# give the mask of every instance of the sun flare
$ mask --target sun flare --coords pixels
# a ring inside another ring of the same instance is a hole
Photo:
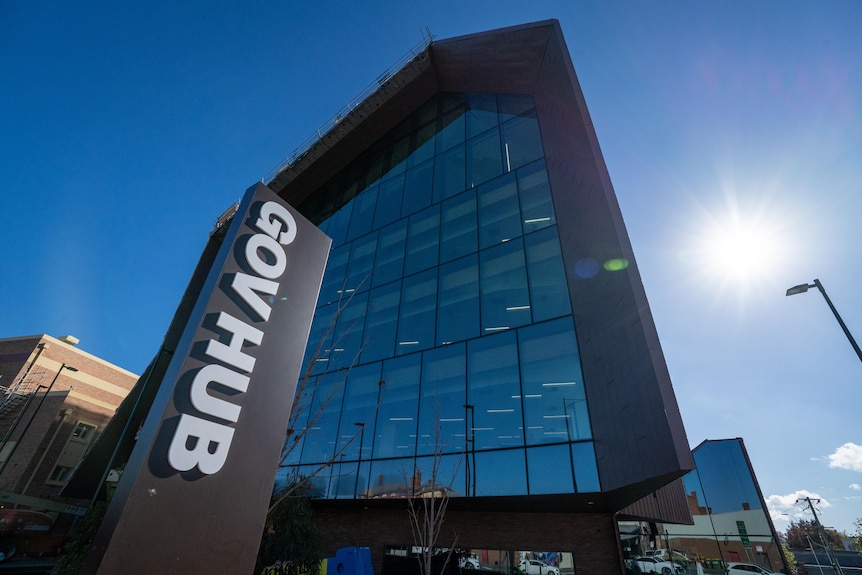
[[[725,224],[714,224],[703,238],[702,251],[712,273],[738,280],[752,280],[773,270],[779,255],[779,246],[772,232],[758,224],[737,222]]]

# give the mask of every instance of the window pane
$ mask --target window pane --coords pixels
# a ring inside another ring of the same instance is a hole
[[[308,406],[309,416],[305,433],[305,440],[301,460],[303,464],[310,464],[326,462],[331,460],[334,454],[337,433],[344,389],[344,373],[335,373],[321,376],[314,386],[314,396]]]
[[[374,437],[374,426],[381,376],[381,363],[373,363],[365,365],[354,366],[349,372],[345,386],[344,399],[340,425],[337,441],[337,455],[344,455],[345,460],[369,459],[371,455],[371,448]]]
[[[435,205],[410,217],[409,221],[404,270],[404,276],[438,265],[438,258],[440,212],[440,205]]]
[[[462,144],[436,157],[434,169],[433,194],[434,201],[438,202],[462,192],[466,189],[465,149],[463,144]]]
[[[434,492],[439,493],[444,490],[448,490],[451,496],[459,496],[463,495],[466,485],[463,461],[463,454],[445,455],[434,461],[434,457],[424,457],[416,459],[416,469],[411,484],[413,495],[421,495]],[[436,477],[434,471],[435,463],[437,468]]]
[[[498,451],[478,452],[470,455],[470,462],[475,461],[475,496],[527,495],[526,466],[523,449]]]
[[[442,205],[441,220],[440,260],[443,263],[477,251],[477,218],[476,195],[475,190],[470,190],[445,201]]]
[[[530,323],[530,309],[522,241],[518,240],[505,243],[480,253],[481,310],[483,333],[489,333],[523,325]]]
[[[521,219],[519,208],[518,193],[514,175],[510,174],[483,185],[478,189],[478,205],[480,240],[480,245],[482,249],[508,241],[521,235]]]
[[[524,234],[555,224],[555,218],[548,180],[544,162],[540,161],[520,169],[517,174],[522,217],[524,226]]]
[[[534,108],[534,102],[532,96],[526,95],[498,94],[497,96],[501,121],[520,115]]]
[[[369,289],[371,285],[371,274],[375,258],[377,242],[377,233],[375,232],[353,242],[350,257],[347,276],[344,287],[346,297],[355,292],[364,291]]]
[[[483,450],[505,447],[523,446],[524,441],[522,425],[521,398],[516,339],[514,330],[472,340],[468,344],[468,402],[474,406],[472,415],[471,427],[474,449]]]
[[[434,162],[427,162],[408,171],[406,175],[404,194],[401,213],[402,217],[406,217],[415,213],[418,211],[431,205],[432,197],[433,168]]]
[[[574,493],[574,488],[569,445],[564,444],[554,446],[534,447],[527,450],[527,459],[529,467],[529,483],[531,495],[544,494],[553,494]]]
[[[370,231],[373,220],[373,216],[377,199],[377,187],[365,191],[355,198],[353,202],[353,211],[347,236],[347,240],[352,240]]]
[[[577,488],[577,492],[582,493],[601,491],[594,450],[594,446],[592,442],[572,443],[571,448]]]
[[[405,178],[401,175],[388,180],[382,183],[379,188],[374,218],[373,229],[377,229],[394,221],[400,217]]]
[[[492,128],[497,126],[498,121],[496,96],[493,94],[473,94],[468,97],[468,109],[466,113],[467,127],[467,136],[472,137],[482,133]]]
[[[338,306],[338,302],[317,309],[312,323],[303,364],[303,378],[306,372],[316,375],[323,373],[329,366],[329,358],[331,354],[331,344],[333,333],[333,319]]]
[[[434,349],[423,354],[419,431],[416,454],[423,455],[438,453],[462,453],[465,448],[466,426],[466,369],[465,346],[463,343]]]
[[[460,106],[445,113],[438,119],[438,131],[436,141],[436,151],[438,154],[447,150],[458,144],[463,143],[465,138],[465,120],[463,107]]]
[[[358,356],[363,338],[364,322],[368,296],[368,292],[355,293],[347,300],[337,318],[331,346],[331,352],[329,356],[329,370],[346,368],[354,364]],[[325,352],[330,352],[328,348]]]
[[[371,482],[367,492],[367,496],[374,499],[393,498],[401,498],[406,497],[408,491],[409,479],[413,472],[413,462],[399,459],[393,460],[373,461],[371,465]]]
[[[434,343],[434,337],[436,314],[437,268],[403,279],[401,304],[396,354],[400,355],[432,347]]]
[[[571,318],[562,319],[526,327],[518,331],[519,351],[521,365],[527,445],[583,439],[591,437],[576,341]]]
[[[371,291],[365,325],[361,355],[361,361],[365,362],[383,359],[394,356],[396,334],[401,287],[401,282],[393,282],[381,288]]]
[[[536,322],[562,316],[571,313],[570,303],[565,274],[556,227],[551,227],[525,236],[524,240],[530,286],[530,298],[533,321]]]
[[[404,255],[407,233],[407,222],[406,218],[380,230],[374,268],[372,285],[376,287],[400,278],[402,275]]]
[[[534,113],[529,115],[516,118],[501,124],[501,128],[504,146],[505,161],[507,166],[506,171],[514,170],[544,156],[537,119],[536,120]]]
[[[322,283],[318,300],[318,305],[321,306],[339,301],[342,297],[351,245],[346,244],[331,251]]]
[[[381,405],[379,409],[375,433],[373,454],[375,458],[398,457],[407,457],[415,455],[418,410],[421,354],[412,354],[384,362],[381,378],[383,382]]]
[[[419,128],[414,134],[411,140],[411,152],[407,162],[408,169],[434,157],[435,146],[436,123],[433,121]]]
[[[488,181],[502,174],[503,168],[499,131],[492,130],[470,140],[467,145],[468,171],[469,188]]]
[[[325,232],[332,240],[332,246],[340,246],[345,240],[350,219],[352,212],[352,200],[342,207],[326,220]],[[320,229],[324,229],[323,224]]]
[[[437,315],[437,343],[442,344],[465,340],[479,335],[479,300],[477,255],[473,255],[444,265],[440,267],[438,288],[439,296]]]

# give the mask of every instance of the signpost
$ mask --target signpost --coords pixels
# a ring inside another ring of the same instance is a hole
[[[250,573],[254,565],[287,424],[330,244],[330,239],[261,183],[249,189],[230,225],[146,419],[81,574]]]

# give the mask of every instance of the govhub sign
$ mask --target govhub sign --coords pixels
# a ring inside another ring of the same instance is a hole
[[[247,270],[223,275],[222,284],[227,284],[233,295],[246,304],[245,312],[241,318],[224,311],[216,311],[214,324],[226,334],[226,342],[211,337],[203,341],[203,355],[210,363],[194,370],[189,393],[190,404],[195,410],[191,413],[181,413],[167,455],[170,466],[177,471],[189,471],[196,467],[203,474],[217,473],[225,463],[234,433],[234,426],[239,420],[242,409],[241,398],[249,388],[257,361],[254,349],[262,343],[273,308],[263,296],[276,296],[279,292],[280,280],[287,269],[287,255],[284,248],[292,243],[297,235],[296,222],[288,210],[278,202],[272,200],[259,203],[258,215],[253,225],[254,233],[242,239],[244,245],[236,255],[239,267]],[[232,400],[214,395],[213,388],[219,385],[237,393]],[[211,416],[208,420],[193,413]],[[290,270],[301,275],[303,270]]]
[[[84,573],[100,575],[196,572],[219,573],[251,573],[254,564],[313,316],[331,241],[262,183],[248,189],[222,240],[211,238],[176,317],[188,317],[130,457],[91,550]]]

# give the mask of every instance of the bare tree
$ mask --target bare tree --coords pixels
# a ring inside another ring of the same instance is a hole
[[[460,463],[460,459],[447,482],[441,477],[443,456],[447,442],[441,427],[441,409],[438,403],[435,407],[434,427],[433,432],[434,446],[430,476],[423,484],[422,472],[416,469],[410,477],[407,492],[409,516],[415,545],[419,550],[420,575],[433,575],[432,560],[435,556],[441,533],[445,520],[454,480]],[[445,553],[445,557],[439,572],[444,574],[457,544],[457,532],[453,532],[453,538]]]

